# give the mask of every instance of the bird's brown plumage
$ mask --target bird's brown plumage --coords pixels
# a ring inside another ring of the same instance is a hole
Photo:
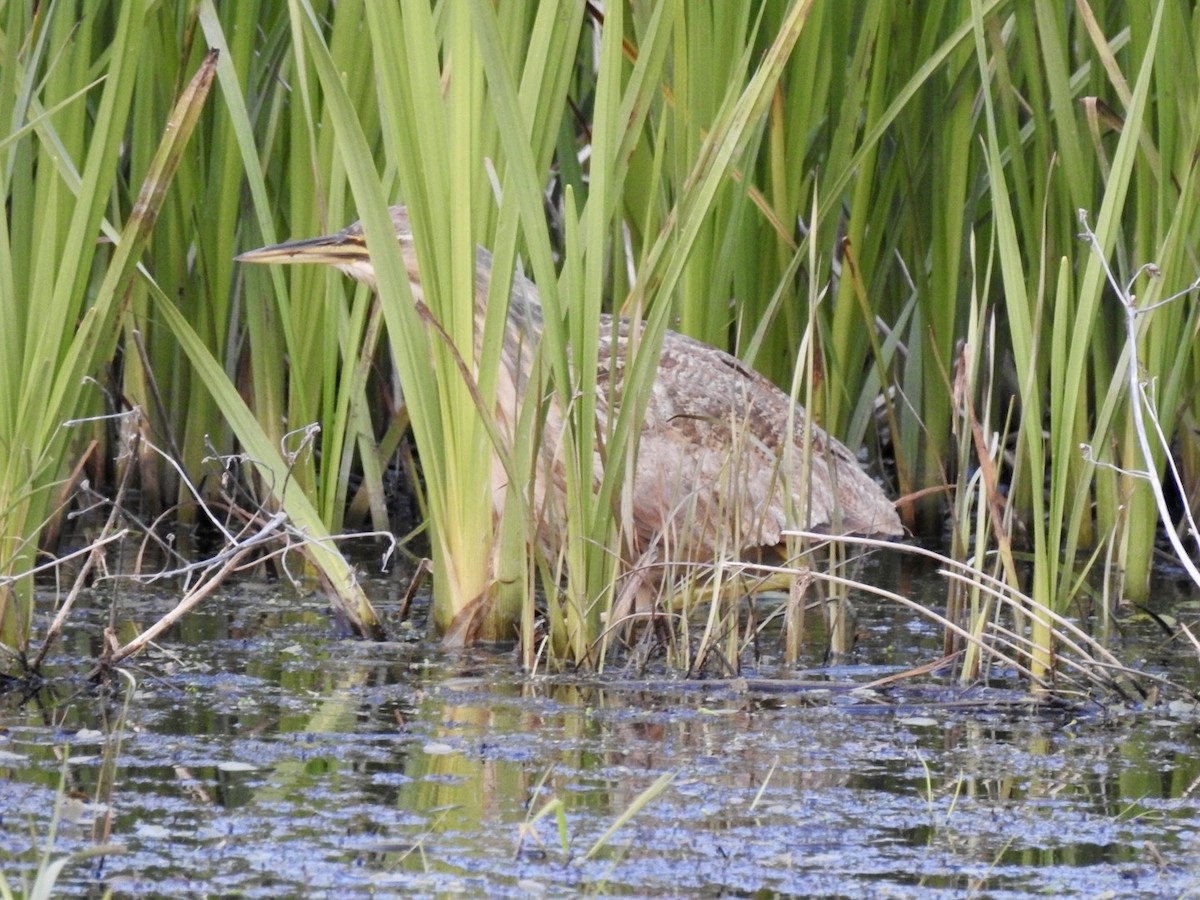
[[[633,493],[633,553],[696,561],[711,559],[718,550],[746,552],[778,545],[788,524],[833,533],[894,537],[904,532],[892,504],[848,448],[808,421],[804,410],[773,384],[729,354],[681,334],[667,330],[640,435]],[[498,388],[497,418],[505,429],[513,428],[543,321],[536,287],[519,274],[514,276],[503,355],[505,373]],[[330,263],[374,288],[375,280],[361,228],[357,222],[338,234],[265,247],[239,256],[245,262]],[[601,321],[596,405],[599,435],[605,434],[610,388],[620,386],[631,322],[603,315]],[[564,530],[561,521],[564,489],[557,438],[561,430],[561,412],[551,406],[542,446],[553,489],[540,486],[534,492],[543,520],[541,539],[551,547]],[[405,207],[390,210],[415,294],[421,297],[416,255]],[[476,255],[476,332],[481,335],[492,256],[480,247]],[[498,505],[507,486],[503,467],[494,465],[493,487]],[[598,476],[605,457],[600,447],[594,462]]]

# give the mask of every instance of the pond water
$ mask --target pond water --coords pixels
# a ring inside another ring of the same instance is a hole
[[[109,614],[98,597],[76,617],[48,684],[33,697],[12,691],[0,697],[0,869],[15,888],[34,876],[65,770],[66,788],[52,859],[94,845],[96,832],[123,853],[70,862],[57,885],[72,894],[298,896],[776,896],[1200,896],[1200,717],[1189,702],[1039,712],[998,687],[960,691],[929,677],[870,692],[852,688],[940,655],[940,633],[931,625],[875,599],[859,597],[859,649],[836,666],[786,670],[765,640],[762,657],[737,680],[688,680],[617,673],[602,678],[524,677],[510,649],[449,653],[408,627],[394,643],[370,644],[337,639],[322,601],[265,584],[243,583],[206,603],[104,693],[83,680]],[[1175,657],[1150,627],[1134,626],[1117,649],[1120,656],[1195,674],[1195,655]],[[147,625],[175,599],[121,588],[118,619]],[[937,606],[945,595],[942,582],[875,563],[878,575]],[[382,613],[395,614],[403,581],[389,576],[369,583]]]

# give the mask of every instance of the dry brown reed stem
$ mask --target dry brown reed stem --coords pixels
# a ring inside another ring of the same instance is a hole
[[[253,535],[236,543],[234,547],[216,558],[225,560],[220,568],[194,588],[178,603],[176,607],[139,636],[105,656],[100,662],[98,669],[92,673],[93,677],[105,668],[113,666],[139,651],[179,621],[182,616],[193,609],[220,586],[228,575],[235,571],[249,555],[257,550],[265,543],[276,540],[287,518],[285,513],[276,513]]]
[[[241,535],[257,524],[259,529],[248,538],[232,532],[203,498],[174,455],[166,452],[134,430],[129,452],[136,456],[137,447],[143,446],[158,454],[174,469],[208,521],[225,539],[226,549],[214,557],[145,575],[126,576],[139,583],[148,584],[167,578],[183,578],[186,594],[174,609],[137,638],[120,648],[110,641],[93,676],[138,652],[195,607],[243,564],[250,553],[257,553],[259,561],[282,555],[313,539],[286,527],[287,515],[281,512],[269,516],[263,511],[249,515]],[[43,574],[83,555],[84,560],[65,601],[57,613],[36,656],[28,667],[32,671],[38,671],[63,628],[84,585],[102,558],[104,548],[131,535],[129,527],[114,531],[118,516],[125,514],[124,502],[130,477],[135,466],[127,467],[100,535],[86,547],[10,579]],[[392,542],[384,560],[395,550],[395,538],[390,533],[364,536],[384,536]],[[198,572],[202,581],[198,586],[188,587]],[[282,569],[294,583],[298,581],[282,565]],[[116,417],[140,414],[137,409]],[[272,542],[278,542],[273,550],[264,549]],[[344,536],[358,539],[365,535]],[[65,425],[78,424],[74,419]]]
[[[238,539],[225,523],[204,500],[199,490],[189,477],[178,460],[143,437],[143,444],[159,454],[169,466],[174,469],[182,484],[191,495],[201,513],[214,528],[218,530],[227,545],[237,545]],[[223,557],[217,556],[147,575],[136,576],[139,583],[150,584],[165,578],[189,577],[196,571],[206,571]],[[384,566],[397,550],[398,540],[391,531],[358,531],[353,534],[332,536],[326,540],[334,542],[345,540],[382,539],[389,545],[383,556]],[[253,466],[257,461],[247,454],[223,455],[215,453],[205,458],[204,462],[220,462],[224,467],[234,461]],[[313,540],[288,528],[289,537],[296,538],[300,543]],[[267,515],[266,510],[260,510],[258,515],[261,522],[274,517]],[[278,553],[293,547],[294,543],[284,542]],[[290,433],[306,432],[312,426],[305,426]],[[269,558],[277,553],[268,553],[263,558]],[[295,584],[298,579],[290,578]]]
[[[1035,607],[1030,599],[1002,581],[934,551],[911,545],[901,545],[869,538],[838,537],[796,530],[787,533],[814,539],[843,541],[855,546],[895,550],[935,560],[944,566],[938,573],[979,588],[1009,608],[1048,624],[1053,630],[1057,641],[1066,649],[1078,655],[1078,660],[1060,654],[1059,660],[1084,674],[1090,683],[1124,692],[1121,686],[1112,680],[1112,672],[1123,675],[1134,681],[1147,681],[1170,686],[1165,678],[1126,667],[1102,644],[1064,616],[1044,607]],[[811,576],[822,580],[839,581],[900,604],[939,624],[968,641],[991,657],[1012,666],[1036,685],[1046,688],[1052,687],[1045,679],[1037,678],[1018,660],[1010,657],[955,623],[915,601],[873,585],[841,579],[818,572],[808,572]],[[1003,645],[1024,656],[1033,645],[1027,638],[1008,631],[994,622],[987,626]]]
[[[1200,642],[1186,624],[1181,622],[1179,626],[1180,628],[1188,638],[1196,652],[1200,657]]]
[[[65,601],[50,625],[40,648],[29,668],[35,673],[39,670],[49,650],[60,634],[80,592],[95,565],[102,559],[101,549],[107,544],[105,538],[111,535],[123,508],[129,482],[134,466],[130,465],[126,467],[115,498],[111,506],[108,517],[100,533],[100,537],[89,545],[89,552],[77,575]],[[129,454],[136,459],[140,436],[135,430],[129,449]],[[118,534],[123,535],[128,534],[128,529],[122,529]]]
[[[122,539],[128,535],[129,529],[122,530],[62,556],[57,557],[49,562],[43,563],[18,574],[0,576],[0,585],[11,584],[28,577],[36,577],[58,569],[65,563],[88,555],[98,546],[106,545]]]

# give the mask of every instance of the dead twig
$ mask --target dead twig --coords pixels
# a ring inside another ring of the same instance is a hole
[[[194,588],[169,612],[138,637],[115,649],[109,649],[89,676],[93,679],[142,649],[179,621],[181,617],[193,609],[220,586],[228,575],[237,570],[244,560],[263,544],[276,539],[281,526],[287,518],[282,512],[271,518],[255,535],[240,542],[235,548],[226,554],[223,565]]]

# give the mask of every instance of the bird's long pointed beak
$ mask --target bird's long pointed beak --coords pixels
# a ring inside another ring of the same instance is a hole
[[[367,257],[366,246],[361,237],[339,233],[338,234],[288,241],[251,250],[236,256],[235,260],[241,262],[272,264],[302,264],[323,263],[332,265],[345,264]]]

